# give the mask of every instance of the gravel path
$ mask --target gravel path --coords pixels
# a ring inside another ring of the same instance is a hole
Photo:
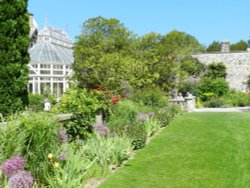
[[[250,112],[250,108],[249,106],[247,107],[243,107],[227,108],[200,108],[194,109],[194,112]]]

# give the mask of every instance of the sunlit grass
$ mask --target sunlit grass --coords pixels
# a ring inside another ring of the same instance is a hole
[[[246,188],[250,186],[250,113],[187,113],[182,116],[180,116],[166,128],[143,149],[136,154],[133,159],[111,176],[99,188],[110,188],[114,187],[125,188],[145,188],[149,187],[162,188],[204,188],[208,187],[215,188]]]

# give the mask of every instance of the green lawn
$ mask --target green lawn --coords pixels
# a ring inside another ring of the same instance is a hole
[[[186,113],[175,120],[149,143],[145,148],[140,151],[123,167],[109,177],[99,188],[192,188],[246,188],[250,187],[250,113]]]

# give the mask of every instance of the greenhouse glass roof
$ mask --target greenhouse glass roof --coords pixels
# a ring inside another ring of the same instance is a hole
[[[73,53],[72,46],[73,46],[72,42],[69,38],[66,33],[61,30],[50,28],[45,27],[45,28],[39,31],[37,37],[37,41],[33,47],[29,49],[29,52],[31,60],[30,63],[44,63],[59,64],[72,64],[73,62]]]

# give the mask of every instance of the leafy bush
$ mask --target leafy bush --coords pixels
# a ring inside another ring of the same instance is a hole
[[[137,104],[129,100],[125,100],[121,101],[112,107],[110,117],[108,121],[108,126],[111,130],[119,126],[129,125],[134,123],[136,121],[137,115],[139,112],[139,108]]]
[[[35,94],[29,94],[29,109],[33,111],[39,111],[43,110],[44,104],[44,97],[43,95]]]
[[[125,100],[124,101],[120,101],[116,106],[113,106],[110,118],[107,124],[111,131],[113,131],[117,134],[121,136],[124,134],[133,140],[132,144],[133,142],[134,149],[138,149],[144,147],[146,140],[146,132],[145,127],[143,123],[138,121],[137,117],[140,111],[140,107],[135,103],[133,101]]]
[[[70,113],[74,112],[79,113],[96,114],[95,113],[98,109],[102,107],[98,99],[98,97],[93,91],[93,93],[86,90],[87,89],[72,88],[68,90],[67,91],[62,97],[59,105],[52,109],[53,112],[58,113]]]
[[[76,139],[85,139],[91,136],[92,131],[93,133],[92,126],[95,122],[95,117],[94,119],[93,115],[81,113],[75,113],[71,119],[65,126],[67,133],[70,137],[71,142],[72,141]]]
[[[51,110],[55,113],[73,113],[73,117],[69,123],[65,127],[67,128],[67,132],[71,137],[72,140],[77,138],[84,139],[88,137],[92,131],[92,126],[95,122],[96,113],[100,110],[103,112],[105,118],[107,119],[109,115],[110,111],[110,106],[116,103],[120,100],[118,96],[112,97],[110,93],[106,91],[101,87],[96,88],[95,90],[91,89],[88,90],[86,89],[75,88],[73,87],[66,92],[62,97],[60,104]]]
[[[194,96],[198,96],[199,92],[198,85],[198,83],[192,83],[186,82],[182,84],[178,90],[179,92],[183,94],[183,96],[186,96],[188,92],[189,93],[190,93],[194,95]]]
[[[229,106],[239,106],[241,107],[246,106],[250,104],[250,97],[247,93],[239,92],[232,92],[230,93],[224,97],[225,101],[225,103]]]
[[[212,108],[219,107],[223,107],[225,104],[223,98],[213,97],[212,98],[205,102],[203,104],[204,107]]]
[[[143,122],[141,122],[137,121],[132,124],[119,125],[113,128],[114,133],[120,136],[124,135],[131,139],[132,139],[132,143],[133,149],[140,149],[144,147],[146,142],[147,136],[147,134],[145,126]]]
[[[204,76],[212,79],[224,78],[225,79],[227,75],[226,68],[226,66],[221,62],[217,63],[212,63],[208,65],[207,70],[207,71]]]
[[[216,97],[217,96],[219,97],[224,95],[228,93],[229,91],[229,86],[226,80],[222,78],[212,79],[213,78],[203,77],[198,87],[200,91],[200,96],[203,101],[202,94],[207,93],[214,93]]]
[[[164,107],[167,103],[167,98],[165,93],[158,88],[155,88],[149,87],[141,90],[136,91],[132,96],[131,99],[139,104],[146,106],[153,107],[153,108],[158,107]]]

